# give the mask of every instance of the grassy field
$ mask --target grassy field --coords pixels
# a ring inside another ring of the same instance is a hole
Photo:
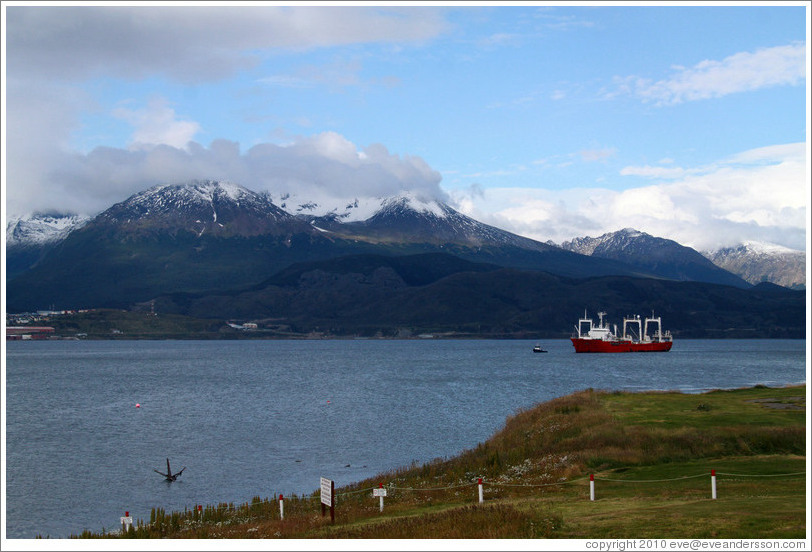
[[[206,320],[177,315],[165,314],[153,315],[147,311],[130,311],[111,309],[95,309],[86,312],[56,316],[39,324],[54,327],[54,334],[66,338],[71,338],[81,334],[88,339],[216,339],[240,337],[239,332],[228,327],[224,320]]]
[[[336,490],[335,524],[321,514],[318,495],[285,498],[285,518],[281,520],[277,498],[256,498],[250,503],[209,505],[202,513],[154,511],[150,520],[141,520],[123,535],[83,533],[78,537],[141,538],[444,539],[716,538],[804,538],[806,534],[806,386],[783,388],[762,387],[700,394],[662,393],[611,393],[587,390],[547,402],[513,415],[493,437],[458,456],[400,469]],[[371,492],[382,482],[388,491],[383,513]],[[717,499],[711,499],[711,469],[716,471]],[[484,503],[478,504],[478,478],[483,478]],[[590,501],[589,474],[595,477],[595,501]]]

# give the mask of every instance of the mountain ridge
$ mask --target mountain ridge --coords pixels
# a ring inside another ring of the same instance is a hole
[[[420,198],[407,192],[392,197],[345,200],[315,201],[283,195],[276,200],[274,194],[254,192],[244,186],[227,181],[195,180],[179,184],[162,184],[136,194],[103,212],[107,218],[115,218],[114,209],[128,203],[132,210],[127,218],[140,219],[149,213],[151,228],[161,226],[158,216],[163,209],[164,227],[176,226],[184,205],[195,199],[202,202],[193,218],[186,223],[186,230],[217,235],[225,234],[223,220],[231,220],[230,235],[257,235],[279,233],[272,223],[284,220],[284,225],[295,226],[295,231],[305,233],[315,230],[333,238],[394,243],[414,240],[417,236],[430,243],[466,242],[471,248],[496,243],[512,245],[522,250],[550,251],[555,247],[585,255],[618,260],[641,268],[644,274],[654,269],[655,275],[679,279],[686,276],[678,272],[664,273],[662,264],[645,263],[638,257],[662,254],[662,244],[683,246],[664,238],[655,238],[629,227],[597,238],[577,237],[558,245],[552,242],[543,243],[486,225],[463,215],[441,202]],[[748,242],[733,247],[697,252],[714,265],[735,275],[751,285],[767,281],[795,289],[805,289],[805,253],[772,244]],[[6,223],[7,278],[13,278],[37,264],[51,247],[94,218],[83,215],[61,214],[53,212],[12,217]],[[636,256],[629,251],[631,242],[645,238],[663,241]],[[174,190],[173,200],[137,210],[136,206],[151,197],[166,197],[169,190]],[[234,202],[243,211],[239,216],[229,208],[218,214],[217,204],[228,205],[226,199]],[[689,247],[682,250],[693,257],[691,263],[702,265]],[[619,247],[608,242],[617,241],[620,236],[627,242]],[[392,221],[399,218],[398,231],[392,229]],[[699,268],[705,272],[713,269],[706,265]],[[484,256],[470,260],[488,261]],[[246,215],[253,208],[255,216]],[[734,285],[744,285],[740,282],[729,281]],[[311,224],[305,229],[301,222]]]
[[[422,208],[415,210],[415,198],[382,200],[383,208],[367,221],[343,225],[306,215],[293,215],[276,205],[268,194],[259,194],[239,185],[200,179],[183,184],[154,186],[110,207],[59,241],[30,269],[7,282],[8,307],[20,311],[58,303],[70,309],[97,306],[124,306],[165,293],[233,288],[256,283],[294,263],[365,253],[377,253],[393,256],[446,250],[466,260],[527,268],[546,269],[573,276],[615,273],[638,274],[640,270],[609,261],[591,259],[490,227],[435,202],[421,202]]]
[[[793,289],[805,289],[806,283],[806,253],[773,244],[750,241],[734,247],[723,248],[713,251],[703,251],[702,254],[715,264],[733,273],[738,275],[750,284],[756,285],[762,282],[768,282]]]
[[[624,262],[644,270],[654,271],[666,277],[679,281],[697,280],[739,287],[749,287],[748,283],[738,276],[716,265],[704,256],[695,250],[668,239],[655,237],[634,229],[626,228],[618,231],[604,234],[596,238],[587,237],[574,239],[561,244],[562,248],[594,257],[604,258]]]
[[[254,321],[262,331],[290,335],[407,337],[422,334],[527,338],[566,338],[583,309],[606,309],[613,318],[654,310],[677,338],[715,337],[720,338],[765,337],[801,338],[805,330],[804,293],[769,284],[748,289],[698,282],[682,282],[625,276],[599,276],[588,278],[569,278],[540,271],[529,271],[467,262],[443,253],[389,257],[378,255],[356,255],[336,259],[296,264],[251,288],[207,293],[180,293],[159,297],[140,308],[200,318],[210,317]],[[429,266],[434,273],[425,278]]]
[[[10,217],[6,224],[6,241],[5,245],[6,275],[7,280],[25,272],[38,263],[48,252],[52,248],[74,230],[81,227],[89,221],[90,217],[73,213],[63,213],[55,212],[39,212],[22,216]]]
[[[8,307],[20,311],[56,304],[68,309],[102,306],[125,307],[171,293],[206,293],[255,286],[296,263],[318,262],[355,255],[383,255],[387,257],[445,252],[465,261],[521,270],[545,271],[562,277],[577,278],[615,275],[619,276],[692,280],[696,274],[671,275],[668,263],[642,263],[640,259],[583,254],[516,235],[469,218],[444,203],[407,194],[368,202],[362,207],[374,213],[361,221],[334,211],[324,214],[324,205],[300,211],[301,203],[276,205],[271,194],[259,194],[238,184],[211,180],[198,180],[180,184],[154,186],[118,203],[64,235],[20,275],[7,279]],[[643,237],[659,247],[664,243],[694,259],[699,253],[669,241],[629,229],[625,238],[631,240]],[[741,287],[749,285],[722,270],[705,268],[699,278]],[[626,247],[626,253],[644,254],[645,247]]]

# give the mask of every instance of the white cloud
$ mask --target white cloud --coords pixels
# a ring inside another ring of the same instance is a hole
[[[99,75],[137,79],[157,73],[182,82],[203,82],[219,79],[256,64],[260,56],[275,49],[305,49],[362,43],[389,43],[418,42],[431,39],[445,31],[446,25],[441,10],[415,7],[406,9],[326,6],[298,7],[260,6],[228,6],[206,7],[188,6],[12,6],[7,8],[7,61],[9,74],[17,77],[59,79],[75,81]]]
[[[119,108],[115,115],[133,125],[130,150],[99,148],[85,154],[70,150],[70,136],[81,124],[80,113],[99,108],[81,88],[89,79],[100,77],[133,81],[150,77],[191,84],[205,83],[231,76],[282,49],[303,50],[333,46],[376,43],[394,45],[431,40],[447,29],[443,10],[415,7],[293,6],[24,6],[5,6],[6,104],[7,159],[5,188],[8,211],[22,214],[30,210],[55,207],[85,213],[101,210],[152,184],[195,178],[227,178],[258,189],[272,185],[304,185],[369,190],[374,188],[373,178],[380,177],[381,192],[411,186],[437,195],[439,176],[419,158],[399,157],[371,145],[354,165],[330,156],[353,150],[334,135],[300,139],[288,147],[262,143],[242,155],[233,143],[219,139],[206,148],[192,141],[201,129],[200,124],[176,113],[165,101],[157,100],[142,108]],[[398,83],[390,77],[377,82],[359,82],[360,67],[352,64],[335,64],[329,76],[342,86],[353,83],[393,85]],[[296,75],[304,82],[314,82],[321,67]]]
[[[803,84],[806,76],[806,48],[804,43],[794,43],[789,45],[760,49],[753,52],[741,52],[720,60],[705,60],[690,68],[675,67],[672,75],[668,78],[657,81],[637,76],[615,77],[616,91],[613,95],[620,93],[631,94],[645,101],[654,102],[658,105],[671,105],[685,102],[712,98],[774,86]]]
[[[536,11],[533,18],[537,19],[543,29],[563,31],[568,31],[572,29],[583,28],[589,28],[595,26],[592,21],[581,19],[573,15],[561,15],[557,13],[553,13],[549,8],[544,7]]]
[[[650,166],[634,167],[636,166],[630,166],[622,169],[619,173],[623,176],[635,176],[661,178],[670,179],[679,178],[685,176],[686,172],[684,169],[677,167],[672,168],[668,167]]]
[[[276,74],[258,79],[259,82],[267,86],[289,88],[310,88],[321,86],[336,90],[347,87],[366,86],[377,86],[392,87],[402,84],[397,76],[388,76],[365,79],[361,76],[362,66],[360,62],[356,60],[347,61],[337,60],[329,64],[317,66],[309,65],[300,67],[293,74]]]
[[[479,42],[479,47],[490,48],[508,46],[516,45],[522,41],[523,37],[520,35],[513,33],[495,33],[483,38]]]
[[[613,156],[616,152],[616,148],[602,148],[598,149],[589,149],[578,151],[583,161],[592,162],[603,161]]]
[[[49,161],[30,174],[29,186],[15,186],[9,191],[7,202],[9,214],[21,214],[37,210],[68,210],[85,214],[94,214],[135,193],[156,184],[184,182],[193,179],[218,179],[236,182],[256,191],[268,191],[276,197],[289,193],[305,198],[348,199],[397,195],[407,190],[417,197],[447,199],[439,184],[441,176],[418,157],[394,155],[378,143],[362,149],[337,133],[327,132],[313,136],[303,137],[285,146],[268,143],[258,144],[242,154],[237,143],[218,139],[206,147],[194,142],[185,143],[184,148],[162,145],[146,148],[97,148],[87,154],[51,152]]]
[[[114,116],[127,121],[135,127],[131,140],[131,147],[138,149],[158,145],[167,145],[179,148],[185,147],[201,129],[200,125],[196,122],[178,120],[175,112],[164,98],[153,98],[146,108],[134,110],[125,108],[117,108],[114,112]]]
[[[552,240],[557,243],[579,236],[596,236],[626,227],[630,227],[701,249],[733,245],[749,240],[779,243],[804,250],[810,191],[806,166],[806,143],[796,143],[749,150],[704,167],[690,168],[667,168],[663,167],[625,168],[621,174],[649,178],[657,181],[620,191],[597,188],[546,190],[518,188],[490,188],[476,196],[463,191],[453,192],[452,197],[463,212],[481,220],[541,241]]]

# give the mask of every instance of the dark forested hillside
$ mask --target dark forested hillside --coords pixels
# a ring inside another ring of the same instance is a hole
[[[625,314],[649,315],[653,309],[663,320],[664,327],[679,337],[803,337],[805,329],[805,293],[774,286],[746,289],[712,284],[614,276],[575,279],[537,271],[526,271],[466,262],[445,254],[407,256],[398,258],[360,255],[331,261],[298,264],[249,289],[215,294],[175,294],[161,297],[156,303],[162,311],[198,317],[263,320],[275,327],[283,326],[295,332],[317,331],[333,335],[406,335],[426,332],[511,337],[534,336],[567,337],[586,308],[593,317],[599,309],[608,312],[607,320],[619,322]]]

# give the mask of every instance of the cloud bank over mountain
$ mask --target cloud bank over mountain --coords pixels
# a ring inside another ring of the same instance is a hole
[[[447,194],[440,188],[441,175],[419,157],[393,155],[381,143],[359,148],[338,133],[326,132],[282,145],[269,143],[255,145],[243,153],[237,143],[221,139],[213,141],[208,147],[190,141],[182,148],[164,144],[147,146],[141,142],[131,149],[97,148],[87,154],[53,152],[58,161],[47,165],[57,167],[37,176],[40,185],[35,187],[16,186],[7,193],[14,205],[26,205],[31,212],[59,208],[81,213],[94,214],[148,187],[159,184],[184,182],[195,179],[210,179],[232,181],[260,192],[270,192],[280,195],[288,193],[315,201],[321,198],[346,199],[395,196],[407,191],[418,197],[447,201]]]
[[[759,235],[763,241],[786,244],[797,250],[805,249],[808,198],[798,194],[799,177],[806,172],[806,143],[797,143],[750,150],[702,167],[676,167],[669,163],[650,166],[630,166],[621,170],[621,176],[642,179],[640,185],[623,190],[615,190],[595,187],[564,190],[515,188],[462,190],[452,194],[461,211],[470,216],[541,241],[551,240],[559,243],[573,236],[596,236],[630,226],[656,236],[666,236],[682,244],[699,249],[711,249],[741,243],[742,236]]]
[[[705,250],[756,239],[804,250],[810,193],[809,146],[806,141],[808,43],[802,7],[715,8],[516,6],[202,6],[4,5],[6,34],[4,199],[8,216],[55,210],[91,215],[151,186],[200,179],[229,180],[260,191],[328,204],[402,194],[445,201],[473,218],[534,239],[557,242],[632,227]]]

